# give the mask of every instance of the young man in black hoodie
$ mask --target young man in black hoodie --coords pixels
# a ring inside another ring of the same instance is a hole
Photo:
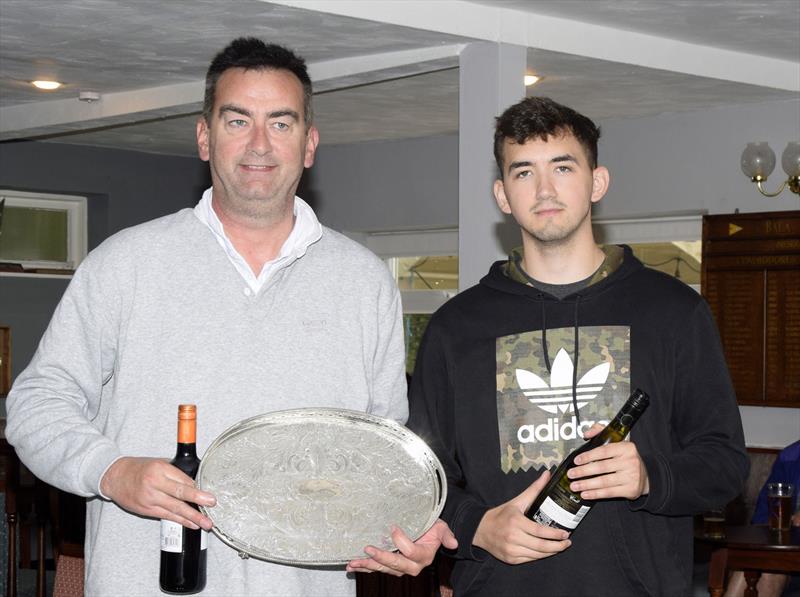
[[[433,315],[420,349],[411,388],[409,425],[430,443],[447,470],[448,498],[443,514],[459,541],[452,581],[456,595],[521,596],[678,596],[691,594],[693,513],[723,505],[739,492],[748,470],[740,416],[713,319],[705,301],[695,291],[667,275],[643,267],[628,247],[596,245],[591,228],[591,206],[603,198],[609,186],[608,169],[597,165],[598,129],[591,120],[546,98],[526,98],[497,118],[494,152],[501,175],[493,187],[498,206],[520,225],[523,246],[495,265],[479,284],[459,294]],[[571,472],[572,489],[596,504],[571,535],[533,522],[523,515],[547,481],[550,469],[612,418],[634,387],[649,393],[651,404],[633,431],[631,441],[605,445],[580,456]]]

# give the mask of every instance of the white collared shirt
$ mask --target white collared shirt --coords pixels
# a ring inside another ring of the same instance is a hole
[[[303,256],[310,245],[318,241],[322,235],[322,228],[312,208],[300,198],[295,195],[293,212],[295,219],[291,233],[282,246],[276,258],[264,264],[260,273],[256,276],[246,261],[236,249],[226,234],[223,226],[212,206],[212,187],[206,190],[194,210],[196,217],[211,230],[220,246],[224,249],[228,258],[243,278],[254,295],[258,293],[268,278],[276,271],[290,262]]]

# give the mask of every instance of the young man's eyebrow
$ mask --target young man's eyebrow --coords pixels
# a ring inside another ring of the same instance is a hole
[[[519,168],[528,167],[532,166],[532,162],[527,160],[519,161],[511,162],[508,166],[508,171],[509,173],[515,169]]]
[[[571,162],[578,163],[577,158],[571,154],[565,154],[553,157],[550,161],[550,163],[567,162],[567,161]]]
[[[567,162],[578,163],[577,158],[571,154],[566,154],[558,155],[550,159],[548,163],[556,163]],[[529,160],[512,161],[508,166],[508,171],[509,173],[518,168],[523,168],[532,166],[533,162]]]

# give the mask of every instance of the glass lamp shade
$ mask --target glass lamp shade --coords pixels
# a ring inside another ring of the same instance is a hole
[[[776,158],[775,154],[766,142],[751,143],[747,143],[746,147],[741,156],[741,168],[745,175],[752,179],[758,177],[762,180],[766,180],[775,168]]]
[[[781,162],[783,169],[789,177],[800,177],[800,142],[789,142],[783,152]]]

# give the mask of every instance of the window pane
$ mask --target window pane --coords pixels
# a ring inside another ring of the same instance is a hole
[[[687,284],[700,284],[702,240],[694,241],[679,241],[659,243],[631,243],[630,246],[634,254],[638,258],[648,267],[661,271],[679,279]]]
[[[402,290],[458,290],[458,256],[448,255],[450,256],[418,256],[397,258],[397,285]]]
[[[20,207],[6,205],[3,211],[0,239],[0,261],[12,262],[29,261],[49,261],[66,262],[68,258],[67,231],[68,222],[66,210],[60,210]]]
[[[403,317],[405,342],[406,346],[406,370],[409,375],[413,373],[416,358],[420,342],[431,316],[430,314],[405,314]]]

